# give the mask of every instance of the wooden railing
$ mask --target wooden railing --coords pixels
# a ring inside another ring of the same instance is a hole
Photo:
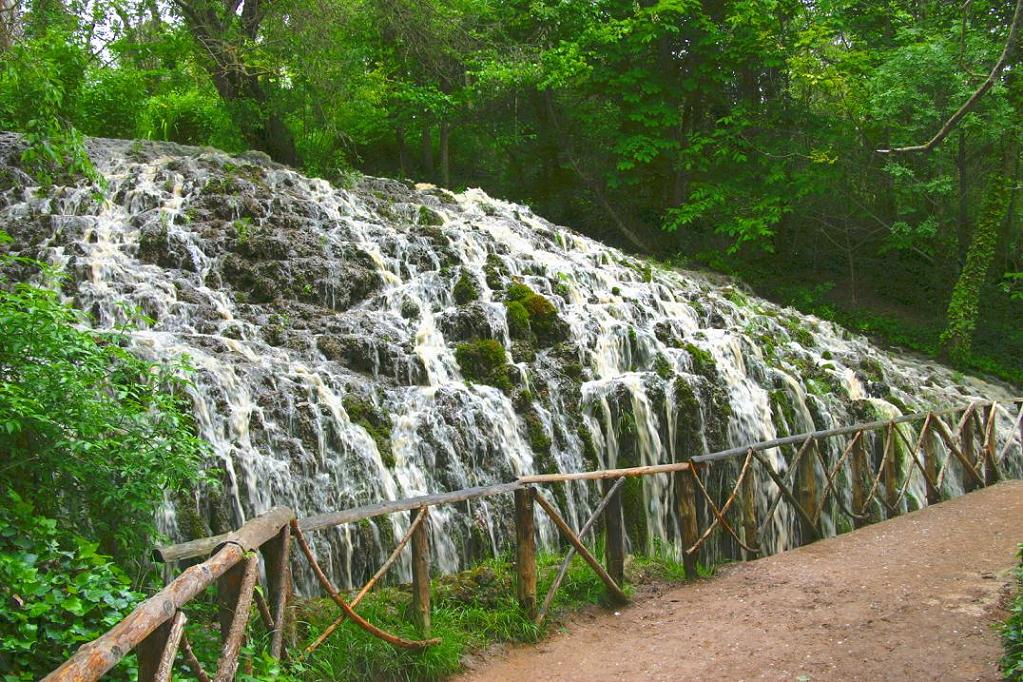
[[[1023,398],[1004,402],[982,401],[950,410],[912,414],[889,420],[797,435],[704,455],[671,464],[576,473],[524,476],[514,482],[386,502],[300,519],[288,508],[274,508],[234,532],[156,549],[155,558],[165,562],[210,557],[189,568],[101,637],[85,645],[45,680],[97,680],[133,650],[138,654],[139,680],[170,680],[172,667],[178,655],[202,682],[210,680],[188,643],[182,606],[216,583],[220,617],[221,651],[212,680],[233,680],[253,603],[268,634],[272,657],[300,659],[312,653],[346,620],[399,648],[420,649],[439,642],[430,638],[429,508],[500,494],[514,494],[516,596],[523,611],[541,624],[576,552],[602,580],[613,600],[626,601],[623,585],[626,548],[621,487],[627,477],[674,475],[682,552],[687,575],[695,575],[698,551],[715,532],[724,532],[749,558],[760,555],[764,537],[783,499],[799,518],[800,540],[806,543],[823,536],[821,522],[830,501],[834,514],[847,516],[856,527],[899,514],[913,475],[896,467],[897,441],[902,443],[913,466],[923,475],[928,505],[949,496],[948,473],[954,466],[967,491],[995,483],[1003,477],[1002,463],[1014,441],[1023,445]],[[305,534],[399,511],[410,513],[410,527],[387,559],[350,602],[332,583],[309,545]],[[303,649],[286,651],[286,610],[291,588],[289,552],[293,538],[323,589],[342,611],[336,620]],[[420,639],[404,639],[373,625],[354,609],[392,566],[407,545],[411,545],[413,611]],[[603,481],[603,497],[577,533],[551,502],[537,492],[537,486],[563,481]],[[542,602],[537,597],[535,507],[539,506],[571,546]],[[720,507],[708,489],[706,473],[714,463],[743,457],[730,493]],[[777,490],[760,519],[755,499],[756,479],[761,472],[771,478]],[[997,414],[1009,406],[1019,406],[1008,439],[998,447]],[[604,565],[593,555],[583,540],[603,517]],[[773,448],[795,449],[784,471],[778,471],[762,453]],[[827,439],[847,438],[841,454],[830,463],[818,444]],[[851,506],[839,495],[836,482],[845,467],[851,468]],[[867,450],[867,433],[884,432],[882,447],[872,458]],[[261,554],[269,603],[257,588]],[[903,433],[902,425],[923,422],[915,439]],[[940,440],[949,454],[940,462],[936,446]],[[824,480],[824,492],[817,491],[818,480]],[[954,430],[948,424],[959,414]]]

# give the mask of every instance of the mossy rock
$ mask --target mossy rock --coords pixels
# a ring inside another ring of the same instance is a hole
[[[568,327],[559,316],[556,308],[552,302],[545,297],[535,292],[527,285],[520,282],[510,284],[506,292],[506,304],[510,309],[516,304],[520,305],[526,313],[532,337],[540,347],[548,347],[566,339],[568,334]],[[521,320],[516,322],[518,331],[522,331]],[[516,308],[515,315],[521,317],[521,312]]]
[[[691,343],[687,343],[684,347],[691,357],[694,372],[709,378],[715,377],[717,372],[715,361],[711,353]]]
[[[420,206],[417,215],[417,224],[422,225],[426,225],[439,226],[444,224],[444,219],[439,213],[425,206]]]
[[[518,340],[527,340],[531,338],[531,330],[529,313],[521,301],[510,301],[506,303],[506,314],[509,333],[512,338]]]
[[[486,384],[508,392],[512,387],[508,361],[504,346],[499,341],[492,339],[483,339],[464,343],[458,344],[455,354],[460,370],[467,381]]]
[[[654,364],[654,370],[662,380],[669,381],[675,375],[674,368],[669,359],[664,354],[658,354],[655,359]]]
[[[474,277],[463,269],[453,288],[452,293],[455,302],[460,305],[465,305],[479,299],[480,295],[480,289]]]
[[[341,401],[351,421],[366,430],[375,443],[384,465],[389,468],[393,468],[395,464],[390,442],[393,425],[390,416],[379,410],[369,401],[353,395],[346,395]]]

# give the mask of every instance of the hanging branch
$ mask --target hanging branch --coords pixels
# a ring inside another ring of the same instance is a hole
[[[987,78],[964,104],[949,118],[937,133],[926,144],[890,149],[879,149],[878,152],[884,154],[918,152],[929,152],[942,142],[961,120],[987,92],[994,86],[1008,62],[1011,56],[1018,37],[1020,21],[1023,14],[1023,0],[1017,0],[1007,39],[1000,57],[993,67]]]

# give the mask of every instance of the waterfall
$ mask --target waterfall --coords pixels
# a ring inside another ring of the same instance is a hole
[[[290,505],[300,517],[377,501],[508,481],[521,474],[656,464],[775,437],[987,398],[1008,398],[1008,387],[959,375],[929,360],[885,352],[831,323],[752,297],[733,282],[649,263],[550,223],[528,209],[471,189],[461,193],[366,177],[343,189],[278,166],[257,154],[237,156],[168,144],[90,140],[89,153],[105,182],[37,187],[18,167],[21,139],[3,134],[0,145],[5,171],[0,198],[0,228],[13,236],[18,253],[55,263],[70,274],[63,293],[101,329],[125,322],[137,309],[147,317],[133,334],[135,352],[154,358],[186,356],[195,369],[191,391],[197,428],[212,445],[211,467],[222,489],[169,496],[160,524],[170,538],[227,531],[274,505]],[[435,567],[449,572],[509,548],[512,498],[503,496],[433,509],[431,527]],[[333,579],[350,587],[369,575],[408,526],[409,517],[396,514],[317,533],[310,539]],[[679,522],[672,478],[660,475],[629,482],[624,491],[631,549],[677,548]],[[496,340],[509,354],[501,385],[466,381],[457,348],[481,340]],[[581,524],[599,499],[598,485],[578,482],[544,489],[572,523]],[[510,286],[526,285],[536,309],[527,339],[509,323]],[[768,550],[781,551],[798,540],[798,522],[783,505],[768,534]],[[718,537],[706,547],[707,559],[738,557],[738,548]],[[711,489],[720,493],[738,463],[716,465]],[[1023,455],[1015,444],[1003,465],[1010,476],[1023,474]],[[911,481],[906,505],[926,505],[922,479]],[[756,503],[764,512],[777,488],[760,479]],[[795,453],[777,448],[764,453],[781,472]],[[553,549],[557,534],[541,523],[541,544]],[[840,443],[821,445],[829,463],[841,455]],[[1011,414],[1001,412],[998,428],[1011,429]],[[296,576],[306,590],[311,576]],[[828,518],[825,533],[838,531]]]

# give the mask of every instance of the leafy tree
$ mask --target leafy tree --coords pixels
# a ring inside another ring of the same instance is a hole
[[[126,560],[147,554],[147,544],[155,536],[155,514],[168,492],[186,489],[201,480],[200,465],[206,446],[196,436],[183,399],[185,365],[145,361],[128,350],[126,329],[101,334],[80,328],[84,316],[59,300],[57,291],[10,279],[7,274],[0,276],[0,485],[34,502],[39,512],[78,534],[99,540],[104,550]],[[32,268],[35,264],[6,257],[3,261],[6,270]]]

